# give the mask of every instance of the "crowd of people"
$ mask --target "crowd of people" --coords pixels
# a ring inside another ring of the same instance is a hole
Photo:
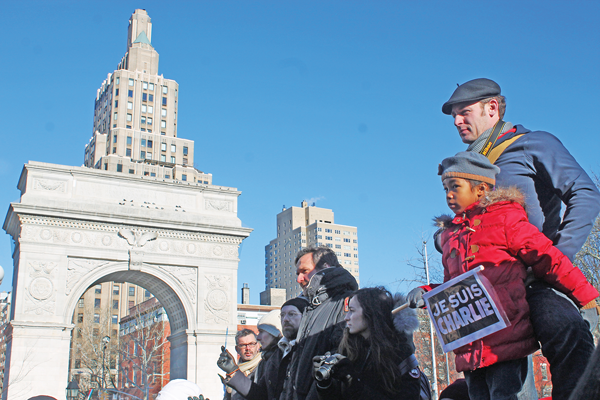
[[[506,101],[497,83],[488,79],[476,79],[458,86],[441,111],[451,117],[467,150],[443,160],[438,169],[451,215],[438,217],[439,229],[434,236],[436,247],[442,255],[445,283],[483,265],[480,273],[494,289],[498,301],[506,313],[506,327],[455,349],[456,369],[465,376],[440,393],[440,400],[529,400],[538,398],[533,381],[531,354],[540,348],[550,364],[553,400],[600,399],[600,358],[590,331],[597,326],[598,308],[595,300],[600,294],[571,262],[584,243],[600,211],[600,194],[595,184],[557,138],[548,132],[534,131],[504,121]],[[413,288],[405,298],[380,287],[358,289],[357,280],[339,264],[334,251],[327,247],[303,248],[295,258],[297,281],[304,294],[288,301],[278,310],[263,317],[258,325],[258,336],[246,329],[235,336],[238,360],[223,347],[217,364],[224,372],[223,383],[228,388],[226,398],[242,398],[254,400],[381,399],[423,400],[433,398],[429,384],[416,360],[412,334],[418,326],[415,308],[425,307],[424,294],[438,285]]]

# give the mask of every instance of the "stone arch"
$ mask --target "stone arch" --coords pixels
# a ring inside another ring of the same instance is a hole
[[[130,270],[128,262],[105,263],[101,268],[97,268],[90,272],[74,285],[66,304],[64,317],[67,324],[71,323],[78,299],[82,296],[89,287],[100,283],[113,281],[120,283],[129,282],[149,290],[158,300],[165,309],[169,318],[172,335],[184,331],[196,323],[194,308],[188,292],[169,273],[154,265],[143,264],[141,270]]]

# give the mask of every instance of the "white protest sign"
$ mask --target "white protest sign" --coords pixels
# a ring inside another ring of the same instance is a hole
[[[431,319],[434,325],[444,352],[448,352],[505,328],[510,324],[493,288],[487,279],[480,273],[485,267],[480,266],[454,278],[423,295]]]

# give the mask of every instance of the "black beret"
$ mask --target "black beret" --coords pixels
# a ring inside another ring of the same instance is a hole
[[[458,87],[447,102],[442,105],[442,112],[445,114],[450,115],[452,111],[452,107],[454,104],[468,102],[472,104],[481,100],[497,96],[501,94],[500,86],[495,82],[489,79],[483,78],[479,78],[466,82]]]

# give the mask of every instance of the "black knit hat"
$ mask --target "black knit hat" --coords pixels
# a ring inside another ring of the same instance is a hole
[[[472,104],[485,99],[497,96],[501,94],[500,86],[495,82],[489,79],[483,78],[479,78],[467,82],[459,86],[458,87],[447,102],[442,105],[442,112],[445,114],[450,115],[452,111],[452,105],[460,103],[468,103]]]
[[[455,156],[444,159],[438,168],[438,175],[442,175],[442,181],[447,178],[455,178],[470,179],[485,182],[495,186],[496,175],[500,172],[500,168],[492,164],[487,157],[475,152],[458,152]]]
[[[305,298],[301,297],[297,297],[289,300],[284,303],[281,308],[285,307],[286,306],[295,306],[302,314],[304,310],[309,303]]]

